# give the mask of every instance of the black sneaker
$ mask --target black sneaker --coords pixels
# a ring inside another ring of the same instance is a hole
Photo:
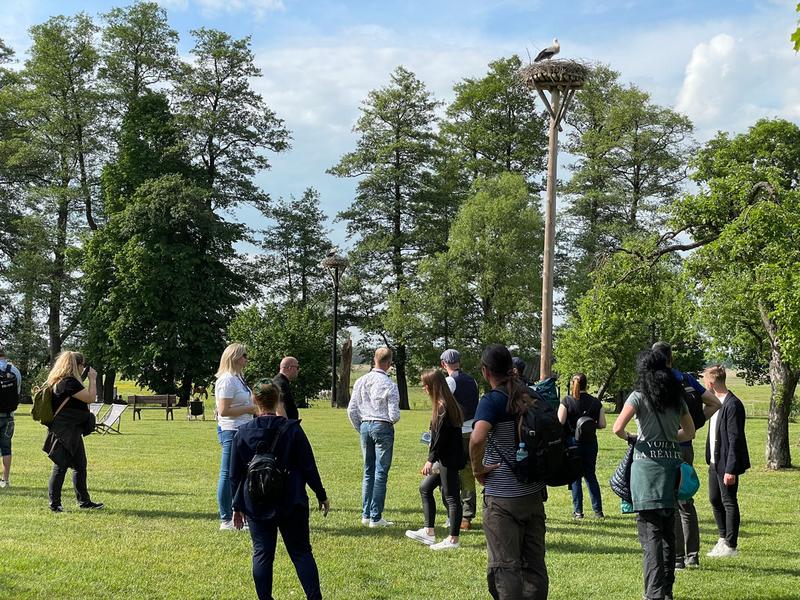
[[[679,558],[681,559],[676,559],[675,566],[675,570],[683,570],[687,567],[683,558]]]
[[[574,512],[573,514],[573,518],[577,520],[581,520],[584,519],[584,514],[581,512]]]
[[[50,505],[49,507],[52,512],[57,512],[59,513],[64,512],[63,506],[61,504],[57,505]]]
[[[79,508],[84,509],[101,509],[105,506],[104,505],[103,503],[97,503],[89,501],[89,502],[80,503]]]
[[[600,519],[604,519],[605,517],[604,513],[601,511],[594,511],[594,517]]]
[[[694,556],[688,556],[685,561],[685,563],[686,567],[693,568],[697,568],[700,566],[698,557]]]

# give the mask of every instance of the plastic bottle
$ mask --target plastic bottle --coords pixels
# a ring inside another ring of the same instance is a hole
[[[520,462],[524,460],[528,457],[528,452],[525,446],[525,442],[520,442],[518,448],[516,452],[516,462]]]

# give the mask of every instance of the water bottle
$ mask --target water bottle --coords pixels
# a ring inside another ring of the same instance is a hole
[[[520,442],[518,448],[516,452],[516,461],[521,462],[525,460],[528,456],[528,452],[525,446],[526,446],[524,442]]]

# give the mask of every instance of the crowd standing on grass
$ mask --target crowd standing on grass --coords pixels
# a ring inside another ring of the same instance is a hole
[[[22,386],[22,379],[20,371],[8,361],[4,349],[0,347],[0,455],[2,459],[2,478],[0,478],[0,488],[7,488],[10,484],[10,473],[12,458],[12,440],[15,426],[14,413],[18,407]]]

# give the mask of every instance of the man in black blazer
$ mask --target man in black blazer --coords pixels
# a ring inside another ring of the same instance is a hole
[[[295,402],[290,383],[298,377],[300,368],[298,360],[294,357],[288,356],[282,359],[279,369],[279,373],[273,378],[273,382],[280,388],[281,392],[282,401],[285,411],[285,416],[290,419],[299,419],[299,412]]]
[[[726,373],[724,367],[719,365],[708,368],[705,373],[705,383],[707,388],[712,390],[722,403],[722,407],[711,419],[708,429],[706,448],[706,461],[709,466],[709,497],[720,537],[718,543],[706,556],[719,558],[736,556],[740,521],[738,498],[739,477],[750,467],[749,456],[745,434],[745,410],[743,404],[726,386]]]

